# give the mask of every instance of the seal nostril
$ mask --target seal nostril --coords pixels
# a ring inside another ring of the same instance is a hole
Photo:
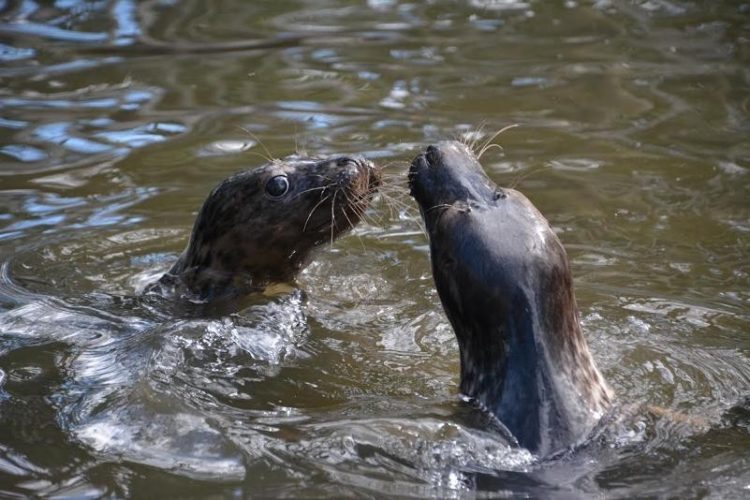
[[[438,163],[440,158],[440,154],[439,149],[431,145],[426,148],[425,157],[429,165],[433,165]]]

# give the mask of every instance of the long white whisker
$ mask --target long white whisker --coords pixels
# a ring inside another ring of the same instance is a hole
[[[268,149],[258,136],[249,130],[243,127],[239,128],[249,135],[253,139],[262,147],[264,151],[267,156],[266,160],[270,163],[274,163],[275,159]]]
[[[498,144],[494,143],[493,143],[486,146],[481,150],[477,156],[477,159],[481,159],[481,156],[491,149],[496,148],[502,151],[503,147]]]
[[[312,208],[310,213],[307,218],[303,227],[303,232],[305,232],[310,219],[314,213],[317,208],[329,198],[330,198],[330,194],[329,196],[323,198]]]
[[[294,196],[294,199],[306,193],[318,190],[324,190],[334,185],[335,184],[328,184],[328,185],[317,187],[312,188],[304,190],[298,193]]]
[[[510,129],[515,128],[519,126],[518,124],[512,124],[502,128],[494,134],[487,140],[477,156],[477,158],[481,158],[482,154],[486,151],[489,144],[491,144],[494,139],[504,132]]]
[[[330,246],[333,246],[334,237],[335,215],[335,202],[336,196],[339,191],[337,188],[333,195],[331,206],[331,213],[330,236]]]

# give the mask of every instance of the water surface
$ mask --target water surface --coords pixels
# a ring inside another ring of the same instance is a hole
[[[177,0],[56,1],[0,0],[0,496],[54,495],[73,496],[465,496],[470,495],[739,497],[750,494],[750,120],[750,5],[739,2],[483,0],[412,2],[394,0],[261,2]],[[447,138],[487,141],[496,130],[515,123],[482,158],[489,175],[501,185],[516,185],[546,214],[569,251],[586,335],[600,367],[625,407],[635,408],[583,450],[562,460],[544,462],[510,445],[458,401],[458,349],[431,282],[426,240],[405,187],[406,164],[425,144]],[[184,246],[197,210],[211,187],[228,174],[297,151],[313,154],[360,153],[387,166],[392,202],[377,202],[354,233],[321,250],[292,292],[249,298],[237,314],[201,317],[177,314],[138,299],[138,290],[169,267]],[[686,419],[643,411],[645,405],[659,406]]]

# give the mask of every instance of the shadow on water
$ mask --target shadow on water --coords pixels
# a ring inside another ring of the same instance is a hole
[[[736,2],[649,1],[609,2],[336,0],[263,2],[176,0],[73,2],[0,1],[0,487],[0,496],[256,496],[459,497],[477,495],[552,497],[741,496],[750,489],[750,343],[748,128],[747,37],[750,7]],[[599,365],[618,395],[621,409],[586,446],[564,457],[542,461],[512,444],[457,398],[458,352],[433,286],[424,234],[405,186],[407,161],[425,144],[448,137],[484,141],[508,124],[519,124],[482,157],[488,174],[502,185],[517,184],[552,222],[571,258],[585,331]],[[388,166],[387,202],[374,206],[354,233],[321,250],[299,278],[298,289],[248,298],[231,311],[185,309],[138,293],[168,267],[184,247],[197,209],[211,187],[229,174],[296,151],[359,153]]]

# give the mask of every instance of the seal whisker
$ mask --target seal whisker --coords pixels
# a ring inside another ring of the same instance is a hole
[[[381,194],[384,193],[406,196],[408,195],[408,189],[405,188],[405,186],[389,184],[385,184],[374,190]],[[402,204],[406,204],[405,202],[401,202]]]
[[[520,126],[517,124],[512,124],[504,127],[495,133],[487,140],[482,148],[477,155],[477,159],[480,159],[482,155],[486,152],[489,145],[500,135],[504,132],[511,129]]]
[[[471,130],[464,132],[457,132],[453,134],[454,139],[459,142],[465,145],[470,151],[474,152],[477,142],[484,132],[487,123],[486,120],[483,120],[475,130]]]
[[[334,183],[332,183],[327,185],[318,187],[310,188],[302,191],[296,194],[294,198],[296,198],[306,193],[318,190],[324,191],[334,185]]]
[[[381,190],[380,193],[381,197],[386,204],[391,210],[395,207],[395,208],[403,211],[408,214],[412,214],[414,210],[413,206],[404,202],[388,193]],[[392,219],[394,218],[392,210],[390,215]]]
[[[264,151],[267,156],[266,159],[269,163],[274,163],[278,161],[270,152],[263,142],[262,142],[258,136],[249,130],[243,127],[238,127],[246,133],[259,144]]]
[[[486,128],[487,124],[486,120],[483,120],[478,128],[475,133],[474,137],[471,141],[470,148],[471,151],[475,151],[477,144],[481,137],[484,133],[484,129]]]
[[[380,191],[381,196],[380,198],[384,204],[385,204],[389,211],[389,214],[390,218],[393,218],[393,207],[394,203],[391,202],[392,198],[392,197]]]
[[[395,209],[400,212],[402,209],[405,214],[413,214],[414,207],[381,191],[380,193],[381,197],[388,207],[389,209],[390,218],[395,219],[393,211]],[[410,220],[416,223],[421,232],[427,235],[427,232],[420,218],[409,217]]]
[[[336,182],[328,176],[326,176],[321,174],[317,174],[311,173],[312,174],[307,174],[312,177],[317,177],[333,183],[334,182]]]
[[[358,195],[350,192],[344,191],[344,195],[351,209],[358,220],[363,220],[369,224],[374,225],[380,225],[378,220],[375,219],[372,215],[367,213],[367,208],[368,202],[373,193],[372,188],[362,195]]]
[[[359,211],[359,207],[366,198],[370,193],[368,192],[362,195],[357,195],[347,190],[343,190],[342,193],[349,206],[356,216],[360,217],[364,214]]]
[[[294,133],[295,148],[294,148],[296,156],[304,157],[308,156],[307,152],[305,147],[300,145],[298,141],[297,124],[295,124],[295,135]]]
[[[369,205],[365,202],[371,198],[376,194],[376,190],[371,190],[366,200],[362,200],[366,203],[362,203],[359,209],[362,212],[363,216],[367,217],[374,223],[378,225],[382,225],[385,219],[383,215],[376,212],[366,212]],[[389,210],[391,217],[392,215],[392,205],[389,200],[387,196],[385,197],[381,197],[378,199],[387,206]]]
[[[393,160],[389,162],[382,165],[381,169],[383,170],[396,166],[408,168],[409,164],[409,163],[402,160]]]
[[[447,209],[455,209],[459,211],[465,211],[452,204],[439,204],[431,207],[425,210],[426,214],[436,209],[442,208]]]
[[[412,213],[413,207],[410,205],[390,195],[391,194],[381,192],[380,194],[384,200],[387,200],[390,206],[394,206],[402,209],[408,213]]]
[[[394,171],[390,172],[386,172],[382,175],[384,182],[383,184],[389,186],[397,184],[398,183],[392,182],[390,181],[392,180],[396,180],[396,179],[400,180],[403,173],[401,172]]]
[[[379,187],[378,191],[383,192],[381,191],[385,190],[389,192],[400,193],[406,195],[408,194],[408,190],[404,186],[397,184],[385,184]]]
[[[321,198],[321,199],[311,210],[303,226],[302,232],[305,232],[310,219],[314,213],[317,208],[328,199],[332,195],[329,195],[329,196]]]
[[[545,167],[543,167],[533,170],[533,169],[523,173],[515,177],[508,187],[514,190],[521,182],[540,171]]]
[[[486,146],[478,153],[477,158],[478,159],[480,159],[483,154],[490,150],[494,148],[496,148],[503,152],[504,148],[498,144],[494,143],[493,143]]]
[[[343,209],[342,213],[346,219],[349,224],[349,226],[353,228],[356,225],[351,220],[347,214],[345,209],[344,211]],[[367,249],[366,248],[363,240],[361,236],[357,234],[356,236],[359,241],[363,251]],[[356,214],[356,205],[351,205],[355,212]],[[358,219],[362,220],[361,213],[358,217]]]
[[[337,194],[341,190],[337,189],[334,193],[331,203],[331,214],[330,233],[331,237],[330,242],[331,247],[333,245],[334,237],[334,229],[336,224],[335,215],[335,203]]]
[[[262,158],[265,162],[271,163],[277,160],[270,158],[263,154],[257,151],[246,151],[245,154],[252,155]]]

